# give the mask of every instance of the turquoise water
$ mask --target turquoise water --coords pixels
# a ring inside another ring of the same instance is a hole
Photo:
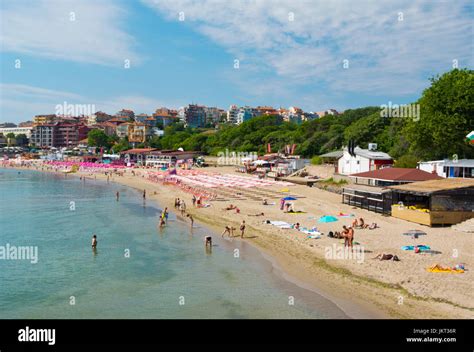
[[[161,231],[157,227],[158,204],[148,201],[145,205],[139,192],[116,184],[87,180],[85,184],[76,177],[41,173],[33,171],[18,171],[10,169],[0,169],[0,246],[38,246],[38,262],[34,264],[27,260],[0,260],[0,318],[346,318],[345,314],[330,301],[312,292],[285,281],[277,275],[272,267],[255,249],[237,240],[224,240],[213,234],[215,243],[211,253],[205,251],[202,237],[210,232],[199,226],[191,232],[189,225],[170,215],[169,225]],[[93,232],[98,235],[98,248],[95,254],[90,245]],[[118,203],[115,198],[115,191],[120,191],[121,197]],[[241,251],[238,259],[234,257],[234,249]],[[289,304],[289,296],[294,296],[294,305]],[[75,210],[71,210],[71,202],[75,203]],[[126,250],[131,254],[127,259]]]

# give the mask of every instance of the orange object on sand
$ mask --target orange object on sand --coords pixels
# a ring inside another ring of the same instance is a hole
[[[464,273],[464,270],[460,269],[455,269],[448,267],[444,267],[438,264],[434,264],[434,265],[428,268],[427,267],[427,271],[437,273]]]

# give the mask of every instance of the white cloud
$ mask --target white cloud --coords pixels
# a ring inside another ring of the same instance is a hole
[[[16,1],[2,2],[1,11],[2,22],[0,36],[3,51],[77,62],[92,63],[113,66],[123,65],[125,59],[129,59],[132,63],[139,64],[139,57],[133,52],[134,39],[120,28],[124,20],[125,12],[116,3],[109,0],[96,1],[92,0],[53,0],[25,1],[20,0]],[[71,21],[73,15],[75,20]]]
[[[461,68],[473,65],[472,19],[473,9],[468,0],[460,1],[403,0],[395,2],[388,0],[342,0],[338,1],[316,0],[297,1],[289,0],[235,0],[231,1],[219,0],[141,0],[169,20],[177,20],[179,11],[186,15],[184,24],[210,38],[236,57],[243,58],[252,69],[259,66],[262,71],[272,70],[282,78],[282,85],[309,84],[323,84],[336,91],[359,92],[375,94],[382,92],[399,95],[418,93],[428,84],[428,77],[451,69],[453,60],[457,59]],[[349,59],[349,69],[343,69],[343,59]],[[290,11],[294,14],[294,21],[289,21]],[[400,11],[403,20],[399,21]]]

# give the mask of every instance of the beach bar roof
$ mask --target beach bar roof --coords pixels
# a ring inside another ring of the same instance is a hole
[[[441,179],[410,183],[408,184],[394,186],[388,187],[396,192],[401,193],[410,193],[422,195],[430,195],[437,192],[447,191],[468,188],[474,188],[474,179],[450,178],[446,179]]]
[[[433,180],[441,179],[441,177],[437,175],[428,172],[413,168],[395,168],[389,167],[350,175],[349,177],[354,178],[362,178],[378,180],[386,181],[407,182],[411,182]]]
[[[474,217],[474,179],[452,178],[446,179],[432,180],[388,187],[392,192],[392,208],[391,215],[394,217],[430,226],[439,225],[449,225],[456,224]]]

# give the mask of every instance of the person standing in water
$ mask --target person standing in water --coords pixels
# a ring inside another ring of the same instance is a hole
[[[146,191],[144,188],[143,193],[143,200],[147,199],[146,198]]]
[[[191,214],[187,214],[187,216],[190,220],[191,226],[192,229],[193,227],[194,220],[192,215]]]
[[[92,248],[94,251],[97,247],[97,242],[98,244],[97,238],[98,237],[94,234],[92,238]]]
[[[209,247],[207,246],[212,247],[212,237],[210,236],[205,236],[205,246],[207,247]]]
[[[119,191],[117,191],[116,194],[116,201],[119,201],[120,195]]]

